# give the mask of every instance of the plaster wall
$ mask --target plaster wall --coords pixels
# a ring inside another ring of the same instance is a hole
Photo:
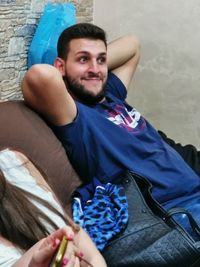
[[[129,0],[94,0],[94,23],[104,28],[108,34],[108,40],[112,40],[118,36],[131,33],[137,35],[141,43],[141,59],[133,80],[129,90],[128,102],[135,106],[156,128],[164,131],[172,138],[185,144],[192,143],[200,147],[200,108],[199,104],[200,98],[200,4],[199,0]]]

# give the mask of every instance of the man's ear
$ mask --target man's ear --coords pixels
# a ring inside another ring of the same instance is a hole
[[[56,67],[58,69],[62,76],[66,75],[65,74],[65,64],[64,60],[58,57],[57,57],[54,62],[54,67]]]

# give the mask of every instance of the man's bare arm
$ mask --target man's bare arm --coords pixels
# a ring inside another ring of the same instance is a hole
[[[117,75],[127,88],[128,88],[129,85],[136,69],[140,56],[140,46],[139,42],[137,38],[131,35],[128,35],[115,40],[108,44],[108,69],[110,70]]]
[[[27,104],[32,108],[46,117],[48,121],[56,125],[62,125],[67,124],[73,121],[76,116],[77,111],[75,103],[73,99],[67,90],[61,74],[56,68],[50,65],[44,64],[38,64],[31,67],[27,72],[23,80],[22,85],[22,89],[24,98]]]

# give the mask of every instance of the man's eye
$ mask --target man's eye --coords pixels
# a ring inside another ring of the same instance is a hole
[[[87,61],[87,57],[81,57],[80,59],[79,57],[79,62],[84,63]]]
[[[104,57],[102,57],[98,59],[98,63],[101,64],[107,63],[106,62],[106,58]]]

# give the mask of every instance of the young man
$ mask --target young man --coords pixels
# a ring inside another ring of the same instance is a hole
[[[52,126],[54,131],[63,144],[74,167],[81,178],[86,181],[90,181],[95,177],[104,182],[113,181],[120,176],[123,171],[128,169],[147,178],[153,185],[153,196],[167,209],[174,207],[184,207],[191,211],[200,223],[200,207],[198,203],[200,199],[200,180],[198,175],[189,167],[178,153],[165,142],[154,128],[142,117],[138,111],[127,104],[125,100],[128,87],[137,65],[139,58],[139,44],[136,38],[129,36],[118,39],[107,46],[104,31],[96,26],[89,24],[79,24],[66,29],[62,34],[58,43],[58,57],[55,61],[54,67],[45,65],[35,65],[27,73],[23,82],[23,92],[26,102],[33,108],[44,116]]]

